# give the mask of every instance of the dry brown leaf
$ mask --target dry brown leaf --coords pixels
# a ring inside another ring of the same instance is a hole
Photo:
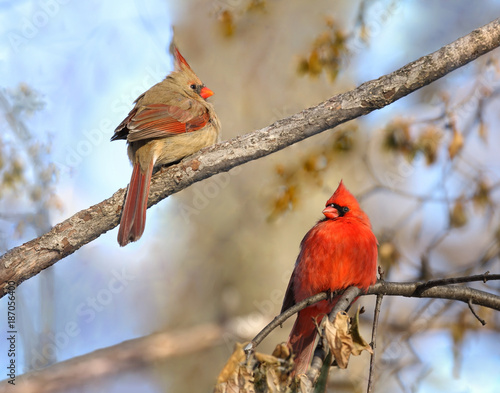
[[[258,11],[262,12],[266,11],[266,1],[264,0],[251,0],[247,6],[247,11],[252,12]]]
[[[266,363],[270,365],[277,365],[280,363],[279,362],[278,358],[272,355],[265,354],[263,353],[255,352],[254,355],[255,359],[260,363]]]
[[[467,214],[465,208],[463,197],[460,197],[456,202],[451,212],[450,213],[450,226],[454,228],[459,228],[464,226],[467,224],[468,220]]]
[[[241,362],[245,360],[245,353],[243,349],[245,344],[235,343],[235,349],[220,373],[217,379],[217,385],[222,384],[220,383],[228,382],[230,378],[237,374]]]
[[[354,346],[352,338],[349,332],[349,317],[346,313],[341,311],[337,315],[334,323],[333,324],[327,319],[326,319],[324,331],[330,350],[334,357],[339,367],[343,369],[347,368],[348,362]]]
[[[291,380],[291,374],[293,367],[293,361],[290,349],[285,343],[281,344],[278,344],[273,352],[273,355],[268,355],[260,353],[255,353],[254,358],[257,362],[257,367],[253,367],[255,384],[262,387],[261,381],[266,385],[269,392],[285,392],[292,381]]]
[[[480,179],[477,184],[477,187],[474,195],[473,196],[473,202],[477,208],[484,208],[491,205],[491,201],[490,196],[491,189],[488,183],[484,179]]]
[[[370,344],[365,341],[361,335],[359,331],[359,323],[360,307],[359,305],[355,316],[353,319],[352,324],[350,329],[350,333],[353,340],[354,347],[352,353],[353,356],[358,356],[365,350],[372,354],[373,354],[373,350]]]
[[[485,125],[483,121],[481,121],[478,132],[481,139],[486,143],[487,143],[488,137],[488,128],[486,124]]]
[[[347,152],[353,149],[355,142],[355,134],[358,128],[352,127],[341,131],[341,132],[335,134],[333,141],[333,148],[330,152]]]
[[[216,385],[215,390],[214,388],[214,393],[241,393],[240,388],[238,384],[237,378],[233,378],[235,379],[230,379],[229,381]]]
[[[277,345],[272,355],[255,352],[247,361],[245,353],[243,349],[245,344],[236,343],[234,351],[221,372],[217,380],[217,384],[214,389],[214,393],[244,393],[267,392],[271,393],[276,392],[283,392],[287,391],[287,387],[291,382],[291,372],[293,368],[293,361],[290,350],[285,343]]]
[[[428,126],[420,135],[416,143],[416,149],[421,152],[425,155],[427,165],[430,165],[436,162],[441,139],[442,139],[442,133],[440,129],[434,126]]]
[[[362,338],[359,332],[359,314],[360,310],[358,306],[358,311],[351,327],[349,323],[349,317],[346,313],[342,311],[337,314],[335,321],[333,324],[326,318],[324,331],[330,350],[338,366],[343,369],[347,368],[350,356],[358,356],[365,350],[371,353],[373,353],[371,346]]]
[[[458,130],[454,129],[453,134],[453,138],[448,148],[450,159],[452,159],[460,152],[463,147],[464,143],[464,139],[462,134]]]
[[[228,388],[228,383],[224,382],[224,383],[217,384],[214,389],[214,393],[226,393],[229,391]]]
[[[380,261],[380,265],[383,267],[386,272],[389,272],[392,266],[396,264],[400,256],[400,254],[396,246],[393,242],[389,241],[382,241],[379,247],[379,253],[378,253]]]
[[[252,373],[246,368],[246,366],[241,363],[236,366],[236,369],[234,373],[230,375],[228,380],[224,382],[217,384],[214,389],[214,393],[255,393],[254,381]]]
[[[255,393],[255,388],[254,379],[252,374],[244,365],[240,364],[238,368],[238,384],[239,390],[236,392],[241,393]]]
[[[285,343],[281,343],[276,346],[272,354],[274,357],[282,359],[289,359],[291,355],[291,349],[289,345]]]
[[[313,387],[312,384],[311,380],[304,374],[300,374],[298,377],[299,381],[299,389],[300,393],[309,393],[311,392]]]
[[[228,10],[224,10],[220,13],[218,22],[219,21],[222,33],[225,37],[230,37],[234,35],[235,27],[234,21],[234,17],[232,12]]]
[[[384,130],[384,148],[391,152],[397,152],[402,153],[406,155],[413,155],[414,143],[411,137],[410,132],[410,128],[411,124],[408,119],[397,118],[388,124]]]
[[[280,392],[280,381],[277,374],[275,369],[273,368],[268,368],[266,371],[266,378],[267,386],[269,390],[270,393]]]
[[[308,60],[308,71],[311,76],[317,76],[321,73],[322,69],[322,66],[320,58],[318,52],[314,49],[311,53]]]

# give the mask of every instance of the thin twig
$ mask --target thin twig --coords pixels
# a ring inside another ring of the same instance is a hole
[[[480,323],[484,326],[486,325],[486,322],[480,317],[479,316],[475,311],[472,306],[472,300],[469,300],[468,304],[469,308],[472,313]]]
[[[468,303],[470,299],[473,304],[479,305],[496,310],[500,311],[500,296],[487,292],[464,286],[451,286],[446,285],[428,288],[423,291],[417,291],[417,288],[423,283],[405,283],[383,282],[379,282],[368,289],[367,294],[382,294],[386,296],[398,296],[424,298],[434,298],[456,300]]]
[[[279,315],[275,317],[272,321],[257,334],[254,338],[244,349],[244,350],[247,355],[247,357],[251,355],[256,347],[262,342],[264,338],[268,336],[270,332],[287,320],[290,317],[301,310],[322,300],[326,300],[328,296],[328,292],[322,292],[304,300],[296,304]]]
[[[382,294],[378,294],[377,296],[374,314],[372,331],[371,346],[373,350],[370,359],[369,376],[368,380],[367,393],[371,393],[373,390],[374,370],[375,360],[376,344],[377,330],[380,312],[383,296]],[[380,281],[384,281],[385,277],[385,273],[381,266],[378,266],[378,270],[380,278]]]
[[[376,342],[378,322],[379,318],[383,295],[379,294],[377,296],[372,330],[372,335],[371,344],[373,351],[371,355],[370,362],[368,384],[367,389],[367,393],[371,393],[373,391],[374,369],[375,362]]]
[[[469,276],[455,277],[439,279],[430,280],[417,286],[416,292],[417,294],[421,293],[426,290],[433,287],[447,285],[463,283],[478,281],[486,282],[490,280],[500,280],[500,274],[490,274],[488,270],[486,273],[475,275]]]

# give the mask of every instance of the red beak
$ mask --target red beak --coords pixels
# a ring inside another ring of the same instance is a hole
[[[206,87],[203,87],[200,92],[200,96],[204,99],[206,99],[210,97],[214,94],[213,91]]]
[[[329,205],[328,204],[322,212],[327,218],[332,219],[339,217],[339,213],[337,209],[332,206]]]

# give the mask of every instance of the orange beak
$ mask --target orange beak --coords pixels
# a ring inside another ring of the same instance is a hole
[[[337,209],[330,205],[327,205],[323,211],[322,212],[327,218],[332,219],[339,217],[339,213]]]
[[[206,99],[210,97],[214,94],[213,91],[206,87],[203,87],[200,92],[200,96],[204,99]]]

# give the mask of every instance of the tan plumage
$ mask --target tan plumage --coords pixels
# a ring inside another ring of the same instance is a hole
[[[151,175],[154,167],[172,163],[218,141],[220,130],[220,123],[212,105],[205,100],[213,94],[201,81],[192,70],[178,50],[174,47],[175,70],[163,80],[138,97],[132,110],[116,129],[111,140],[124,139],[128,140],[128,154],[134,168],[124,204],[118,237],[119,244],[123,246],[140,238],[144,230]]]

